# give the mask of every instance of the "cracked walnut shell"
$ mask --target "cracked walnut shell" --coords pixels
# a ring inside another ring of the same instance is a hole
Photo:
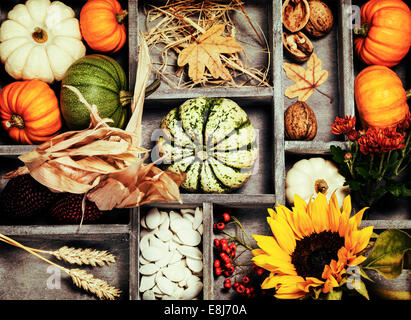
[[[334,18],[332,13],[330,9],[324,2],[317,0],[312,0],[309,2],[310,12],[310,16],[309,20],[305,26],[305,29],[308,34],[316,37],[320,37],[324,36],[331,31],[334,22]]]
[[[308,21],[310,17],[310,8],[309,4],[307,0],[286,0],[283,5],[282,10],[283,23],[286,29],[287,29],[291,32],[296,32],[304,28]]]
[[[314,48],[309,38],[305,34],[301,32],[294,33],[290,33],[283,31],[283,44],[285,49],[290,56],[295,60],[301,62],[307,61],[313,52]]]
[[[304,102],[298,101],[287,108],[284,115],[285,135],[290,140],[301,140],[308,141],[313,140],[316,135],[317,131],[317,122],[316,117],[313,110]]]

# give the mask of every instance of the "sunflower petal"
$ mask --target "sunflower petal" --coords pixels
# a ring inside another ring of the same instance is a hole
[[[329,222],[330,230],[333,232],[338,232],[340,224],[341,211],[339,206],[338,199],[335,192],[334,192],[330,198],[329,207],[330,212],[329,213]]]
[[[296,245],[296,241],[292,230],[288,223],[283,222],[267,217],[268,224],[269,224],[273,234],[281,248],[287,253],[290,254],[294,251]]]
[[[291,256],[282,249],[278,244],[274,237],[270,236],[258,235],[252,235],[252,237],[256,240],[258,247],[265,251],[268,254],[279,259],[289,262],[291,262]]]
[[[349,220],[354,222],[353,226],[358,229],[360,225],[362,220],[363,214],[369,207],[365,207],[358,212],[352,217]]]
[[[297,286],[299,289],[303,291],[308,293],[311,287],[316,287],[320,286],[324,284],[324,281],[318,279],[313,277],[307,277],[304,282],[298,283]]]
[[[277,208],[278,216],[282,218],[279,219],[282,219],[286,221],[290,226],[294,233],[296,238],[301,240],[304,236],[304,234],[299,230],[298,225],[296,222],[296,214],[284,206],[278,206]]]
[[[329,218],[328,220],[329,212],[329,206],[327,202],[327,199],[325,195],[321,193],[319,193],[314,200],[312,205],[310,214],[312,219],[315,232],[320,233],[320,232],[329,230]]]
[[[346,230],[348,225],[351,212],[351,199],[350,195],[348,195],[344,198],[343,203],[343,207],[342,214],[340,218],[339,233],[341,237],[344,237],[346,234]]]
[[[369,243],[373,230],[373,226],[370,226],[357,231],[356,232],[356,241],[354,251],[354,253],[358,253],[365,249]]]
[[[271,272],[279,272],[283,274],[293,275],[297,275],[294,265],[289,262],[267,255],[262,254],[264,255],[259,255],[252,258],[252,261],[258,266],[267,270]]]

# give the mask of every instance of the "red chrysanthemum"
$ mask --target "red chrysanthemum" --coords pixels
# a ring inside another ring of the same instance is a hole
[[[405,147],[404,143],[405,139],[402,133],[397,132],[395,128],[369,128],[364,135],[360,135],[360,138],[358,140],[361,152],[366,155],[374,155],[398,149]]]
[[[409,112],[403,121],[397,125],[397,131],[402,132],[407,131],[411,126],[411,113]]]
[[[331,126],[332,130],[331,128],[332,133],[338,135],[342,134],[346,134],[354,130],[356,122],[356,120],[355,116],[346,116],[343,118],[336,117],[335,121]]]

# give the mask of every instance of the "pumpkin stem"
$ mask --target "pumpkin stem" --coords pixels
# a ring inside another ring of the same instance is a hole
[[[13,114],[10,119],[10,120],[5,123],[6,127],[9,128],[16,127],[19,129],[24,129],[25,127],[25,125],[23,117],[17,114]]]
[[[316,180],[314,185],[316,193],[321,193],[326,194],[328,190],[328,185],[325,180],[321,179],[317,179],[319,180]]]
[[[118,23],[118,24],[122,24],[127,16],[128,15],[128,11],[126,10],[122,10],[124,11],[120,14],[116,14],[116,19]]]
[[[407,89],[409,90],[406,90],[406,94],[407,100],[411,98],[411,89]]]
[[[48,40],[48,36],[46,31],[38,27],[37,26],[32,34],[33,39],[37,42],[40,43],[44,43]]]
[[[120,90],[119,97],[121,106],[124,107],[131,103],[133,96],[129,91],[124,90]]]
[[[361,25],[361,27],[353,29],[354,34],[361,37],[366,37],[368,33],[369,29],[369,25],[366,23],[365,23]]]

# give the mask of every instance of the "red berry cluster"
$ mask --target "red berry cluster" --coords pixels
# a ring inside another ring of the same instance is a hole
[[[231,259],[235,257],[237,248],[236,244],[232,243],[228,244],[228,240],[224,238],[220,239],[215,238],[214,241],[215,248],[217,249],[218,257],[214,262],[214,271],[217,276],[224,274],[224,276],[228,277],[234,273],[235,269]]]
[[[256,291],[254,286],[250,285],[250,278],[247,276],[243,276],[241,280],[242,281],[236,281],[232,284],[231,279],[225,279],[224,283],[224,287],[227,289],[233,288],[238,294],[243,295],[248,298],[252,298],[256,297]]]
[[[260,276],[264,274],[264,269],[261,268],[253,264],[252,270],[257,277],[253,276],[254,275],[248,276],[244,276],[239,280],[233,280],[229,278],[225,279],[224,284],[224,288],[228,290],[232,288],[237,293],[241,296],[248,298],[253,298],[265,296],[268,291],[261,289],[260,285],[252,285],[260,282]]]
[[[214,223],[213,227],[215,231],[221,231],[226,228],[226,223],[228,223],[231,219],[231,217],[229,213],[228,212],[224,212],[222,215],[222,221],[220,221],[216,223]]]

